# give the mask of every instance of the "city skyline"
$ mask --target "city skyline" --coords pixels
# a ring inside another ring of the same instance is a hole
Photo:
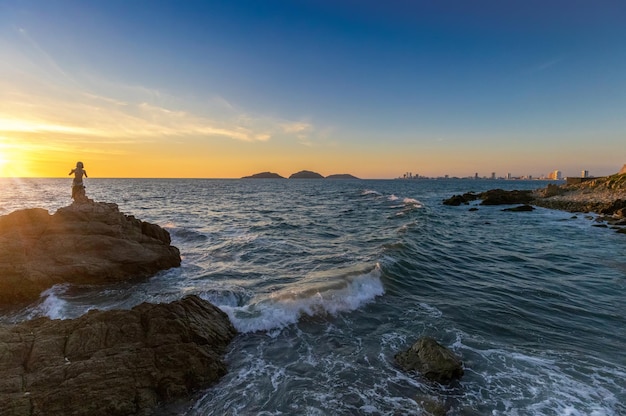
[[[372,1],[214,1],[164,2],[6,0],[0,3],[0,177],[63,177],[80,159],[93,177],[179,177],[236,178],[264,171],[287,173],[308,169],[324,174],[349,173],[362,178],[391,179],[418,166],[423,176],[467,176],[479,172],[511,172],[512,176],[547,175],[557,167],[566,176],[578,176],[583,169],[598,177],[616,173],[626,160],[626,48],[625,3],[611,1],[596,3],[573,1],[478,2]]]

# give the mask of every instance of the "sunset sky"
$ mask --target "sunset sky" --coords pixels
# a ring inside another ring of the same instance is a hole
[[[61,1],[0,0],[0,176],[64,177],[79,159],[92,177],[178,177],[235,178],[268,170],[286,176],[306,168],[323,174],[350,173],[362,178],[393,178],[408,172],[429,176],[450,175],[542,175],[559,168],[565,176],[578,176],[583,168],[596,176],[616,173],[626,161],[626,1],[536,1],[304,0],[144,1],[110,0]]]

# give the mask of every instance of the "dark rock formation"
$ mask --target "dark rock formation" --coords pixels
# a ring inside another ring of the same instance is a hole
[[[481,195],[469,192],[462,195],[455,195],[443,201],[443,205],[458,206],[464,204],[468,204],[468,203],[479,199]]]
[[[324,179],[360,179],[350,174],[333,174],[328,176]]]
[[[533,201],[532,190],[517,190],[507,191],[500,189],[494,189],[481,193],[479,199],[482,199],[481,205],[498,205],[521,204],[528,204]]]
[[[285,178],[276,173],[270,172],[262,172],[260,173],[259,173],[248,176],[243,177],[242,179],[283,179]]]
[[[324,177],[318,173],[310,171],[304,170],[293,174],[288,178],[290,179],[323,179]]]
[[[532,191],[518,191],[520,190],[507,191],[500,189],[494,189],[477,194],[470,192],[460,195],[455,195],[443,201],[444,205],[458,206],[462,204],[467,204],[472,201],[478,200],[482,200],[481,205],[492,205],[527,204],[533,201]]]
[[[526,212],[533,211],[535,208],[533,206],[529,205],[520,205],[520,206],[509,208],[504,209],[501,211],[518,212]]]
[[[211,304],[194,295],[169,304],[141,304],[131,310],[93,311],[75,320],[53,320],[42,318],[12,326],[0,325],[0,414],[7,416],[64,415],[114,416],[131,415],[149,415],[157,404],[187,395],[195,389],[215,383],[227,371],[221,357],[236,332],[226,315]]]
[[[29,302],[37,299],[41,292],[56,284],[64,283],[77,284],[101,284],[151,276],[161,270],[179,266],[181,261],[179,250],[172,246],[169,233],[160,227],[121,213],[116,204],[108,203],[75,203],[59,210],[53,215],[40,208],[20,210],[0,217],[0,306]]]
[[[417,371],[429,380],[444,384],[461,378],[464,373],[462,361],[449,350],[435,341],[432,337],[422,337],[406,351],[396,354],[395,359],[399,366],[406,371]]]

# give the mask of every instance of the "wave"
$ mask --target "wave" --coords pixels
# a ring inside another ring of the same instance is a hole
[[[216,304],[230,317],[231,321],[238,331],[245,333],[280,329],[297,322],[303,315],[314,316],[339,313],[355,310],[384,293],[381,277],[383,272],[378,264],[373,269],[366,271],[362,267],[333,270],[308,276],[301,283],[278,290],[261,299],[257,302],[242,306],[235,306],[231,304]]]

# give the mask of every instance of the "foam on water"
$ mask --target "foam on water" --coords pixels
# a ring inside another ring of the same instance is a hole
[[[293,285],[273,292],[244,306],[233,306],[229,304],[216,304],[228,314],[235,327],[241,332],[266,331],[287,326],[296,322],[304,315],[311,316],[336,313],[358,309],[362,305],[383,294],[384,290],[381,281],[381,270],[378,264],[371,270],[363,273],[362,268],[346,270],[337,270],[307,278],[297,286]]]

